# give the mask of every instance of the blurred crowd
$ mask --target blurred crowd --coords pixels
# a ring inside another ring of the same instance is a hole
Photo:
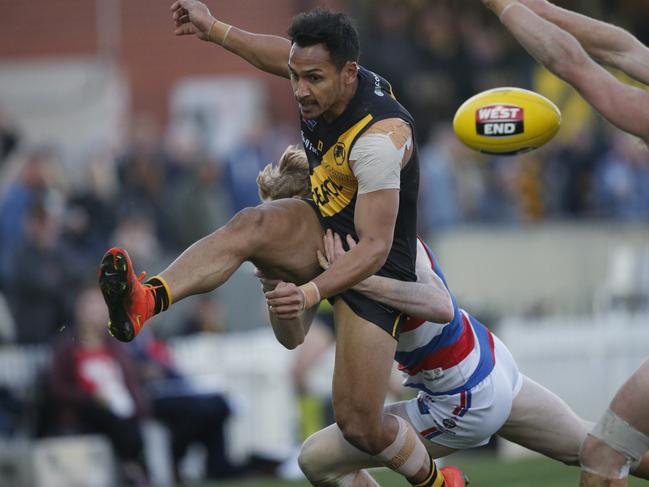
[[[355,2],[356,18],[362,19],[362,62],[391,81],[398,99],[415,115],[422,154],[420,226],[422,234],[430,234],[453,225],[468,223],[514,224],[552,219],[588,219],[643,220],[649,217],[649,152],[642,142],[620,133],[601,120],[568,86],[538,67],[533,60],[499,24],[498,20],[478,2],[470,0],[448,1],[408,1],[410,8],[403,8],[404,1],[382,0],[377,2]],[[464,149],[453,136],[450,123],[455,111],[464,100],[481,91],[498,86],[518,86],[538,91],[552,99],[563,112],[563,127],[555,140],[542,150],[516,157],[485,157]],[[649,31],[638,10],[647,9],[636,2],[564,2],[559,3],[615,22],[627,28],[645,42],[649,41]]]
[[[173,401],[161,402],[153,389],[125,374],[125,383],[115,385],[116,396],[98,390],[91,377],[82,378],[66,397],[64,384],[77,376],[67,346],[82,349],[75,356],[104,363],[107,370],[146,356],[144,346],[128,359],[82,327],[103,325],[95,308],[97,298],[87,286],[96,279],[96,267],[104,251],[113,244],[127,247],[139,269],[160,269],[187,246],[226,222],[237,210],[258,204],[256,173],[281,154],[285,146],[298,140],[297,129],[262,115],[230,153],[217,155],[208,151],[199,125],[170,123],[168,127],[144,114],[135,114],[123,143],[117,147],[80,141],[75,172],[69,172],[71,164],[55,144],[34,147],[10,116],[0,116],[0,343],[51,345],[55,359],[49,382],[66,418],[76,416],[69,411],[80,404],[107,405],[109,412],[83,408],[93,418],[74,418],[112,432],[115,445],[135,483],[139,477],[139,439],[128,438],[128,422],[122,438],[113,422],[149,414],[168,415],[167,424],[181,432],[189,429],[173,422]],[[558,219],[604,219],[645,221],[649,219],[649,152],[643,143],[611,128],[579,102],[578,96],[535,64],[476,1],[370,0],[350,2],[349,10],[360,22],[363,64],[391,81],[397,96],[416,118],[421,152],[420,233],[427,236],[465,224],[523,224]],[[462,146],[453,134],[450,121],[461,101],[482,90],[505,84],[535,89],[549,95],[562,109],[565,124],[557,138],[541,150],[514,157],[495,157],[478,154]],[[232,330],[237,326],[220,321],[217,301],[195,299],[189,313],[171,327],[174,335]],[[633,25],[623,9],[629,2],[597,2],[604,17],[619,21],[646,42],[649,36],[646,25]],[[0,433],[11,433],[17,400],[0,389]],[[160,346],[154,354],[161,375],[176,378]],[[228,405],[222,404],[219,417],[206,420],[214,424],[214,437],[202,440],[217,442]],[[215,476],[230,472],[216,458]],[[183,454],[188,439],[178,438],[178,457]],[[91,350],[101,350],[102,357],[82,352],[88,342]],[[60,419],[54,422],[60,429],[68,424]],[[69,332],[78,340],[69,341]]]

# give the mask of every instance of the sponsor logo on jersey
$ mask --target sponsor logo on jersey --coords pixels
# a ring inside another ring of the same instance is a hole
[[[314,145],[311,141],[311,140],[306,137],[303,131],[301,131],[301,136],[303,144],[306,150],[307,150],[319,157],[320,156],[320,152]]]
[[[319,207],[326,207],[333,200],[341,197],[344,187],[338,184],[329,177],[317,185],[314,185],[312,189],[312,195],[313,199]]]
[[[374,76],[374,87],[375,85],[374,94],[381,97],[385,96],[384,95],[384,93],[381,87],[381,85],[380,78],[374,73],[371,74]]]
[[[487,105],[476,110],[476,134],[490,137],[502,137],[524,133],[524,113],[523,108],[513,105]]]

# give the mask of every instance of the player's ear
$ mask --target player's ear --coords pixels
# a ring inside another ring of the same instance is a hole
[[[347,61],[342,69],[343,77],[345,84],[352,84],[356,80],[358,72],[359,67],[357,62]]]

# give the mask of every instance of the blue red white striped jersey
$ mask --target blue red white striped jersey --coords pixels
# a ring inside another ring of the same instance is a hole
[[[491,332],[480,322],[458,306],[454,296],[449,290],[454,310],[454,317],[448,324],[433,323],[410,317],[401,331],[395,357],[400,369],[406,376],[405,385],[419,389],[431,395],[452,395],[468,391],[488,376],[493,369],[495,363],[494,342]],[[418,245],[425,249],[433,270],[440,278],[448,290],[446,280],[432,252],[420,239]]]

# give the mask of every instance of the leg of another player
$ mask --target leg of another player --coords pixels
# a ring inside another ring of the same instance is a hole
[[[525,376],[521,390],[514,400],[509,418],[497,434],[502,437],[551,458],[573,466],[578,466],[581,446],[588,432],[592,430],[594,423],[587,421],[580,417],[559,397],[531,379]],[[649,472],[649,454],[647,454],[636,469],[632,472],[634,476],[647,479]]]
[[[579,466],[579,448],[588,431],[592,428],[592,424],[582,419],[559,397],[531,379],[524,376],[522,387],[512,404],[512,410],[507,420],[498,433],[501,437],[569,465]]]
[[[346,440],[337,424],[333,424],[310,436],[304,443],[300,451],[299,463],[308,480],[314,485],[325,485],[331,487],[356,487],[373,486],[377,483],[364,469],[381,466],[385,463],[376,456],[370,455],[353,446]],[[425,441],[426,446],[429,454],[436,458],[455,452],[456,450]],[[404,401],[386,406],[385,413],[399,416],[405,420],[408,420]]]
[[[647,459],[647,451],[649,447],[649,415],[647,415],[647,404],[649,404],[649,360],[646,360],[640,367],[621,387],[611,402],[610,409],[587,438],[582,447],[581,456],[582,469],[581,486],[587,487],[596,486],[627,486],[625,470],[630,466],[635,466],[636,459],[644,455],[633,474],[646,476],[649,466]],[[611,416],[617,417],[612,421]]]
[[[312,208],[303,201],[292,199],[285,199],[240,211],[224,226],[190,246],[166,269],[160,275],[169,286],[174,302],[190,295],[208,292],[223,284],[238,267],[246,260],[250,260],[261,265],[266,264],[276,268],[292,271],[291,277],[308,280],[314,277],[320,269],[317,260],[315,252],[322,244],[320,223]]]
[[[223,284],[248,256],[259,235],[255,233],[255,229],[263,223],[264,213],[257,209],[245,209],[237,214],[224,226],[190,246],[166,269],[159,275],[165,279],[171,291],[174,302],[191,295],[209,292]]]
[[[357,316],[342,299],[338,299],[333,307],[336,326],[336,351],[333,384],[333,404],[336,421],[344,439],[365,453],[378,456],[385,465],[401,474],[414,484],[425,483],[435,478],[435,487],[442,484],[442,475],[438,473],[416,432],[406,421],[393,415],[385,414],[383,409],[397,341],[377,326]]]

